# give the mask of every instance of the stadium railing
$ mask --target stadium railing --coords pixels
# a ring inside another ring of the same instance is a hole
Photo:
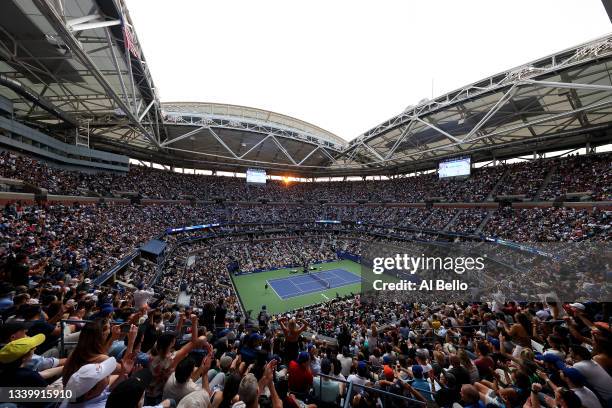
[[[325,403],[321,400],[323,383],[322,378],[325,378],[345,385],[345,394],[341,396],[343,401],[341,405],[344,408],[348,408],[352,406],[353,399],[357,395],[364,395],[367,393],[373,393],[381,403],[383,408],[401,405],[397,402],[402,402],[405,404],[419,405],[425,407],[427,403],[414,398],[408,397],[404,395],[394,393],[381,389],[365,385],[358,384],[320,373],[317,377],[321,377],[318,386],[314,386],[313,389],[318,387],[318,395],[314,389],[316,395],[315,399],[320,405],[325,406],[327,405],[332,406],[332,402]],[[427,394],[432,395],[431,392],[417,390],[428,400]]]
[[[106,271],[94,279],[93,278],[92,285],[97,286],[102,284],[111,278],[115,274],[122,269],[131,263],[140,253],[140,249],[136,249],[122,259],[116,264]]]

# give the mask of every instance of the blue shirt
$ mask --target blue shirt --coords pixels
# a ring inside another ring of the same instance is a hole
[[[422,396],[428,400],[433,401],[433,397],[431,389],[430,383],[424,379],[414,379],[414,380],[411,385],[415,389],[420,392],[421,392]]]
[[[13,301],[8,297],[2,297],[4,298],[0,298],[0,311],[3,311],[10,308],[14,305]]]

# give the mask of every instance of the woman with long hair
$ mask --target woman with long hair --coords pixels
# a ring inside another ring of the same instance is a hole
[[[197,344],[204,342],[204,339],[198,339],[198,317],[192,314],[191,319],[192,326],[191,341],[187,343],[177,351],[173,353],[176,337],[175,333],[165,333],[159,336],[155,344],[150,352],[149,365],[152,375],[152,379],[145,393],[145,405],[157,405],[161,401],[164,385],[180,361],[182,361]]]
[[[297,358],[299,349],[298,342],[301,334],[308,326],[307,322],[301,319],[293,319],[281,318],[279,322],[285,337],[285,358],[287,363]],[[296,325],[299,320],[300,326]]]
[[[478,369],[473,363],[464,349],[460,349],[456,352],[462,366],[468,371],[470,379],[470,383],[476,383],[480,378]]]
[[[512,339],[513,342],[517,345],[514,350],[513,354],[515,357],[519,356],[522,349],[531,347],[532,324],[526,314],[518,312],[514,316],[514,323],[511,327],[503,320],[497,320],[502,323],[507,333]]]
[[[62,381],[65,386],[71,376],[83,366],[87,364],[104,362],[108,357],[107,353],[107,340],[110,335],[110,326],[107,320],[97,320],[89,322],[81,329],[76,347],[69,356],[64,367],[62,374]]]

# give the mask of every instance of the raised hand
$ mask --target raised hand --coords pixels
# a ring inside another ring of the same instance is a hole
[[[123,357],[121,362],[122,366],[122,371],[127,375],[128,375],[133,371],[135,364],[135,353],[131,353],[130,355],[126,355]]]
[[[207,354],[203,359],[201,365],[201,369],[202,375],[207,375],[206,373],[208,372],[211,366],[213,354],[213,349],[212,347],[209,343],[207,346]]]
[[[264,385],[268,385],[272,383],[273,383],[274,373],[275,370],[277,365],[277,360],[274,359],[267,363],[264,369],[264,373],[262,378],[262,382]]]

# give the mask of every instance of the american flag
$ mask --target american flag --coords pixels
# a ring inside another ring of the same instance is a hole
[[[136,57],[140,59],[140,54],[138,49],[135,44],[134,39],[130,26],[124,21],[126,20],[122,20],[123,33],[125,42],[127,47],[132,54]]]

